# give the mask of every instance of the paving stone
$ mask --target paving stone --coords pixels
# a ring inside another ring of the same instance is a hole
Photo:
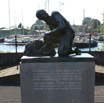
[[[0,103],[21,103],[20,87],[21,86],[0,86]],[[93,103],[104,103],[104,85],[102,86],[95,86],[95,94],[94,99],[95,97],[95,102]]]

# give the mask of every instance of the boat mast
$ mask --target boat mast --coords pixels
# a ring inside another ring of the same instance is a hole
[[[10,29],[10,0],[8,0],[8,7],[9,19],[9,31]]]
[[[103,16],[102,22],[103,20],[103,26],[104,24],[104,9],[102,14]]]
[[[22,12],[22,24],[23,34],[24,36],[24,26],[23,15],[23,9]]]
[[[61,14],[61,0],[60,0],[59,4],[60,12]]]
[[[49,0],[48,1],[48,14],[49,12]]]

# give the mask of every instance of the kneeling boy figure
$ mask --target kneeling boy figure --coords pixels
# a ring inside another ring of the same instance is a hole
[[[77,55],[79,51],[77,50],[79,49],[77,49],[73,51],[72,48],[73,40],[75,36],[75,34],[69,23],[60,13],[56,11],[52,12],[52,14],[50,17],[48,14],[45,10],[38,10],[36,13],[37,18],[40,20],[41,20],[45,21],[48,26],[49,26],[50,30],[50,32],[44,34],[44,42],[42,46],[41,45],[40,50],[38,47],[38,57],[39,55],[44,56],[50,56],[55,54],[55,51],[53,45],[55,44],[59,44],[58,51],[58,55],[61,56],[69,56],[69,54],[71,54],[75,52],[76,52]],[[33,53],[34,55],[37,54],[36,51],[36,49],[34,53]],[[25,49],[25,53],[26,55],[26,51]],[[37,45],[36,42],[35,45]]]
[[[75,34],[69,23],[60,13],[56,11],[52,12],[52,14],[50,17],[48,14],[45,10],[38,10],[36,13],[37,18],[40,20],[44,20],[49,27],[51,31],[45,34],[44,38],[45,46],[41,49],[45,49],[47,46],[51,48],[51,49],[53,48],[53,44],[59,43],[59,45],[58,52],[59,56],[68,56],[68,55],[73,53],[72,48],[73,38],[74,40]]]

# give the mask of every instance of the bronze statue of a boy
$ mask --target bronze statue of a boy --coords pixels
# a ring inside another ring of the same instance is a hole
[[[73,40],[75,36],[75,34],[68,21],[57,11],[52,12],[52,14],[50,17],[48,14],[45,10],[38,10],[36,13],[37,18],[40,20],[44,20],[49,27],[50,28],[50,32],[46,33],[45,32],[44,39],[44,45],[39,49],[40,55],[48,55],[55,54],[55,50],[54,49],[53,44],[57,44],[57,43],[59,44],[58,51],[58,55],[61,56],[68,56],[68,55],[73,53],[72,48]]]

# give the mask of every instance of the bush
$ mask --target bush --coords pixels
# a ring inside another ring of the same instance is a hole
[[[104,41],[103,44],[100,50],[100,48],[98,48],[98,51],[104,51]]]

